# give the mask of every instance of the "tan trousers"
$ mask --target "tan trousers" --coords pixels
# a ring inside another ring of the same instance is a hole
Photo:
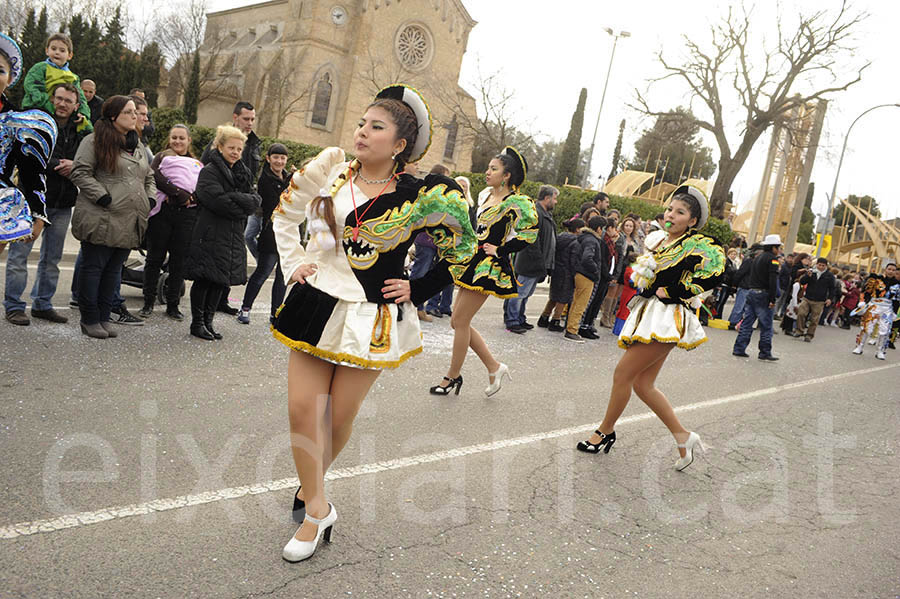
[[[569,311],[567,323],[567,332],[573,334],[578,334],[580,322],[589,302],[594,286],[594,282],[577,272],[574,279],[575,285],[575,289],[572,303]]]
[[[805,332],[805,337],[813,339],[819,320],[825,306],[825,301],[814,301],[804,298],[796,310],[797,314],[797,318],[796,331],[798,335]]]

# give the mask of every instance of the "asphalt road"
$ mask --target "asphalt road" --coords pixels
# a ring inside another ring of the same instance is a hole
[[[379,378],[356,422],[353,436],[331,472],[328,493],[339,514],[332,542],[305,563],[283,563],[280,550],[295,530],[288,513],[295,476],[286,438],[286,349],[271,338],[266,324],[268,285],[248,327],[222,315],[215,321],[226,339],[212,344],[191,338],[187,327],[155,314],[144,327],[121,328],[118,339],[97,342],[79,334],[76,312],[65,326],[34,321],[27,329],[0,322],[0,415],[3,467],[0,471],[0,597],[592,597],[897,597],[900,593],[899,515],[900,353],[878,362],[870,346],[862,357],[851,355],[853,332],[821,327],[813,344],[775,337],[776,364],[730,356],[734,333],[709,328],[710,342],[691,352],[674,350],[658,381],[686,424],[712,446],[683,474],[672,470],[678,452],[663,425],[634,397],[617,429],[618,441],[609,455],[581,455],[573,445],[598,423],[606,404],[613,369],[621,353],[612,335],[579,346],[541,329],[519,337],[503,330],[500,300],[489,300],[475,322],[513,377],[494,398],[484,398],[487,373],[471,352],[463,372],[466,380],[460,396],[434,397],[426,392],[446,371],[452,338],[446,318],[424,326],[425,353]],[[57,303],[65,305],[71,272],[65,264]],[[532,299],[529,315],[534,321],[546,295]],[[124,289],[132,309],[139,308],[138,290]],[[233,306],[243,290],[234,288]]]

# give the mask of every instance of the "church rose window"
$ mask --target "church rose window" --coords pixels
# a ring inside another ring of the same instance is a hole
[[[429,33],[421,25],[411,24],[400,29],[396,37],[395,46],[397,57],[406,68],[413,70],[424,69],[430,62],[433,51],[433,44]]]

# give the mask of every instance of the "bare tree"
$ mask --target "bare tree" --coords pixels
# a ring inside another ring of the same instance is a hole
[[[177,103],[178,98],[183,97],[189,83],[192,62],[195,51],[200,53],[200,79],[199,102],[220,94],[233,83],[228,77],[236,67],[236,62],[231,55],[222,52],[229,42],[228,38],[215,29],[207,26],[207,7],[206,0],[183,0],[157,21],[155,36],[166,60],[170,65],[167,96],[170,103]]]
[[[711,47],[707,49],[691,38],[683,36],[688,55],[681,65],[674,64],[665,58],[660,50],[657,55],[665,74],[649,81],[648,88],[658,81],[674,78],[686,84],[692,97],[704,105],[709,118],[694,117],[689,121],[712,133],[719,148],[718,175],[711,194],[711,213],[722,218],[731,185],[748,157],[756,141],[773,124],[788,124],[789,114],[794,108],[846,89],[859,81],[869,62],[853,69],[853,75],[845,77],[835,71],[839,58],[853,57],[852,36],[858,24],[867,16],[863,13],[851,14],[845,0],[835,15],[823,10],[809,16],[799,15],[799,22],[788,31],[781,18],[776,21],[776,42],[758,57],[751,55],[751,14],[744,8],[737,14],[731,9],[718,25],[712,28]],[[729,127],[725,122],[728,89],[733,89],[740,101],[743,123],[737,148],[733,153],[728,138]],[[646,92],[636,91],[636,104],[631,106],[646,115],[659,116],[667,113],[650,108]],[[798,87],[808,88],[800,93],[794,90]]]
[[[358,72],[360,78],[367,82],[373,95],[385,87],[408,79],[409,71],[398,61],[388,54],[386,59],[384,54],[373,54],[371,48],[367,45],[365,58],[360,60]]]
[[[0,22],[4,33],[11,33],[14,38],[18,38],[21,33],[26,21],[28,13],[33,9],[37,15],[44,4],[38,0],[25,0],[17,2],[4,2],[0,3]]]
[[[165,57],[168,62],[173,63],[197,50],[203,43],[206,30],[206,18],[207,6],[205,0],[185,0],[175,6],[166,14],[157,20],[156,37]]]
[[[451,114],[456,115],[460,139],[464,139],[468,142],[474,141],[472,168],[476,170],[482,168],[490,158],[507,145],[512,145],[527,153],[526,148],[535,148],[539,145],[535,140],[535,135],[539,132],[531,132],[531,123],[519,123],[516,102],[517,93],[503,85],[501,74],[496,72],[484,77],[478,68],[478,77],[475,83],[475,95],[471,96],[459,87],[456,81],[444,80],[437,77],[432,93],[434,100],[445,106]],[[473,113],[467,106],[473,99],[477,110]]]
[[[259,130],[265,134],[270,134],[274,137],[279,137],[283,125],[290,116],[302,115],[308,112],[308,101],[311,91],[309,79],[310,74],[299,68],[290,65],[305,65],[306,48],[288,58],[284,49],[279,50],[264,67],[261,75],[257,83],[254,104],[260,117]]]

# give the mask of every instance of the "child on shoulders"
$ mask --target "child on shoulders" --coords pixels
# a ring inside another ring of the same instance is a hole
[[[37,108],[52,115],[56,112],[51,99],[51,90],[61,83],[70,83],[78,89],[78,106],[76,120],[78,131],[90,133],[93,129],[90,118],[90,109],[81,87],[79,77],[69,69],[69,62],[74,55],[71,38],[63,33],[55,33],[49,37],[46,46],[47,59],[32,66],[27,72],[24,82],[25,94],[23,102],[23,109]]]

